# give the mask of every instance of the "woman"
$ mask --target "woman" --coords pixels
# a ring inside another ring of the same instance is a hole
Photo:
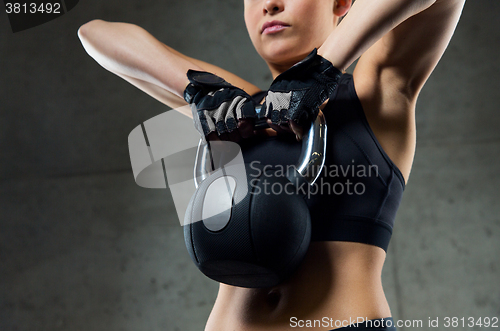
[[[409,176],[415,149],[415,107],[418,94],[444,52],[458,22],[465,0],[358,0],[353,4],[348,0],[245,0],[245,21],[251,39],[257,51],[268,65],[274,79],[264,107],[270,128],[262,132],[253,129],[255,114],[239,114],[233,109],[230,123],[222,127],[208,125],[199,103],[195,102],[202,124],[197,127],[206,138],[239,141],[244,145],[258,135],[289,136],[292,132],[300,139],[302,128],[315,113],[294,114],[278,112],[270,107],[271,92],[281,91],[283,74],[290,79],[289,90],[293,92],[307,85],[301,78],[309,69],[295,75],[289,71],[294,64],[308,62],[313,57],[332,70],[343,70],[359,57],[353,75],[329,76],[335,81],[329,88],[320,85],[320,92],[326,96],[315,101],[317,106],[321,105],[329,126],[330,150],[327,154],[327,164],[334,164],[339,154],[346,153],[343,162],[359,157],[339,145],[342,140],[355,142],[351,150],[364,154],[356,160],[373,160],[380,167],[380,177],[361,179],[369,192],[372,187],[375,193],[346,197],[343,202],[327,210],[328,199],[336,199],[329,193],[309,200],[313,221],[313,241],[304,260],[297,271],[283,283],[271,289],[248,289],[221,284],[218,296],[205,330],[288,330],[303,326],[315,330],[329,330],[341,328],[351,324],[361,330],[373,325],[375,330],[393,330],[390,323],[381,325],[371,322],[390,321],[391,313],[382,288],[381,274],[393,220],[406,182]],[[86,51],[103,66],[172,108],[186,105],[201,89],[189,92],[189,86],[196,85],[196,78],[185,74],[190,70],[214,74],[240,89],[238,93],[248,101],[251,95],[256,103],[267,93],[258,94],[259,88],[220,68],[186,56],[161,43],[141,28],[133,25],[96,20],[83,25],[78,32]],[[336,218],[337,214],[355,215],[375,212],[364,207],[372,205],[378,211],[376,216],[367,217],[365,221]],[[379,186],[385,191],[376,193]],[[357,324],[361,319],[370,321]]]

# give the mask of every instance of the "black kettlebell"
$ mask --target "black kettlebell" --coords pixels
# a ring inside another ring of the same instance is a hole
[[[310,126],[303,137],[301,154],[293,171],[287,171],[287,177],[266,173],[262,167],[256,173],[256,166],[244,163],[239,146],[235,143],[224,141],[200,142],[194,171],[196,190],[191,199],[185,215],[184,226],[185,243],[192,259],[201,272],[213,280],[235,286],[251,288],[273,287],[291,275],[303,259],[309,246],[311,234],[311,222],[308,208],[303,195],[296,188],[302,185],[312,185],[319,175],[324,163],[326,144],[326,123],[321,110],[315,121]],[[267,127],[266,122],[258,121],[256,129]],[[270,190],[273,185],[288,189]]]

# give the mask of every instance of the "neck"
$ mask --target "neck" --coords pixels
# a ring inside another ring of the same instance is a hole
[[[268,66],[271,72],[273,79],[273,80],[279,75],[291,67],[291,65],[276,65],[268,63]]]
[[[267,62],[267,64],[271,72],[273,79],[273,80],[279,75],[290,68],[291,67],[295,64],[299,62],[306,57],[308,53],[306,53],[298,56],[285,62],[279,63]]]

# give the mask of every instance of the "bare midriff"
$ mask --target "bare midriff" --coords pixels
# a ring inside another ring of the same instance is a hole
[[[308,252],[297,271],[289,278],[278,286],[264,289],[249,289],[220,284],[219,292],[206,326],[206,331],[234,331],[298,330],[301,322],[306,330],[331,330],[359,319],[373,319],[390,317],[391,313],[382,287],[381,274],[386,254],[380,247],[358,243],[346,242],[311,242]],[[305,328],[307,321],[317,321],[317,327]]]

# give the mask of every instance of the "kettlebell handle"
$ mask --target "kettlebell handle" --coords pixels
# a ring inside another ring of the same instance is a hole
[[[326,144],[327,124],[323,113],[320,109],[318,115],[313,123],[306,129],[302,139],[302,145],[300,157],[295,165],[295,171],[287,171],[289,180],[294,184],[299,185],[305,184],[312,185],[319,176],[324,165],[326,150]],[[211,156],[209,144],[200,139],[197,152],[194,169],[194,182],[196,187],[214,171],[213,162]],[[255,130],[269,128],[266,118],[261,118],[255,121]],[[258,114],[260,111],[260,105],[256,109]]]

